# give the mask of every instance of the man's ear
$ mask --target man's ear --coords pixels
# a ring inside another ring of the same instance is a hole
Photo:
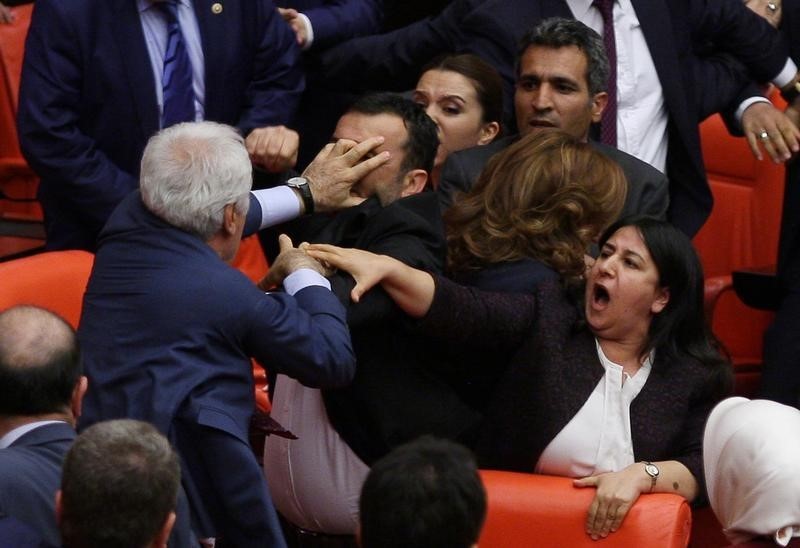
[[[606,107],[607,106],[609,97],[607,92],[599,92],[592,97],[591,102],[591,118],[592,122],[596,123],[601,121],[602,114]]]
[[[163,524],[150,544],[151,548],[166,548],[168,543],[169,537],[172,529],[176,521],[176,514],[173,510],[167,516]]]
[[[62,520],[63,513],[62,502],[62,492],[60,489],[55,492],[55,516],[57,524],[60,528]]]
[[[429,178],[428,172],[421,169],[415,169],[407,172],[403,179],[403,186],[400,197],[407,197],[419,193],[423,191]]]
[[[82,410],[82,401],[88,388],[88,378],[85,376],[81,376],[75,386],[72,393],[71,398],[70,405],[73,417],[77,421],[81,414]]]
[[[223,229],[226,235],[235,235],[237,226],[236,223],[236,218],[237,214],[236,211],[235,204],[231,203],[224,206],[223,213]]]

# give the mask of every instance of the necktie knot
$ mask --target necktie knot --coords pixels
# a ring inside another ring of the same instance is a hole
[[[157,8],[166,16],[168,23],[173,24],[178,22],[177,11],[177,0],[160,0],[153,5]]]
[[[593,0],[593,5],[599,10],[603,17],[604,21],[608,18],[610,18],[613,12],[613,5],[615,0]]]

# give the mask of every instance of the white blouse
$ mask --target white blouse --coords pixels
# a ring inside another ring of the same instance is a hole
[[[634,462],[630,422],[630,405],[647,381],[652,368],[652,352],[633,376],[623,373],[623,367],[607,359],[596,339],[597,355],[606,371],[588,399],[577,413],[544,450],[535,468],[536,473],[574,477],[583,477],[601,473],[621,470]]]

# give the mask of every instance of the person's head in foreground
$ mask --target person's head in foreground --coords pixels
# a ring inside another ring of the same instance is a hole
[[[440,143],[435,160],[433,179],[438,181],[438,172],[450,153],[475,146],[489,144],[499,134],[503,115],[503,93],[502,80],[496,69],[479,57],[472,54],[458,54],[439,57],[424,67],[413,95],[413,101],[422,106],[438,127]]]
[[[793,537],[800,537],[800,413],[798,409],[767,400],[749,400],[740,396],[725,400],[716,406],[708,419],[703,440],[704,465],[709,501],[728,539],[734,544],[760,539],[770,544],[786,546]]]
[[[150,424],[132,420],[114,420],[95,424],[79,435],[64,461],[61,489],[56,497],[56,512],[65,548],[99,548],[103,547],[128,548],[159,547],[165,546],[174,522],[180,476],[178,457],[165,437]]]
[[[50,311],[32,306],[22,305],[10,308],[0,313],[0,435],[19,425],[24,417],[29,422],[40,420],[65,420],[74,426],[75,421],[80,413],[81,401],[87,387],[87,379],[81,375],[82,369],[78,344],[74,330],[65,320]],[[9,428],[3,428],[7,420]]]
[[[447,229],[449,269],[453,272],[484,267],[495,263],[518,260],[529,257],[539,260],[567,279],[579,279],[585,271],[584,257],[591,242],[618,217],[625,199],[627,184],[621,169],[615,162],[561,130],[526,135],[492,158],[469,193],[459,198],[445,215]]]
[[[150,212],[170,224],[200,238],[211,246],[224,261],[231,261],[238,249],[249,204],[249,192],[252,182],[252,165],[242,137],[232,127],[212,122],[194,122],[174,125],[161,131],[149,140],[143,154],[141,165],[140,186],[142,201]]]
[[[427,436],[396,448],[372,467],[362,488],[360,503],[360,521],[359,538],[362,548],[468,548],[476,545],[486,515],[486,496],[473,455],[465,448],[456,443]]]

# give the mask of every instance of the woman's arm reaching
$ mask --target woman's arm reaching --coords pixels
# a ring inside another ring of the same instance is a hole
[[[357,303],[361,296],[377,284],[381,284],[384,289],[402,310],[411,317],[418,318],[424,316],[430,308],[433,299],[435,287],[433,277],[426,272],[410,267],[395,259],[384,255],[377,255],[363,250],[342,248],[326,244],[311,244],[305,248],[307,253],[327,266],[344,270],[350,273],[357,282],[351,293],[352,300]]]

